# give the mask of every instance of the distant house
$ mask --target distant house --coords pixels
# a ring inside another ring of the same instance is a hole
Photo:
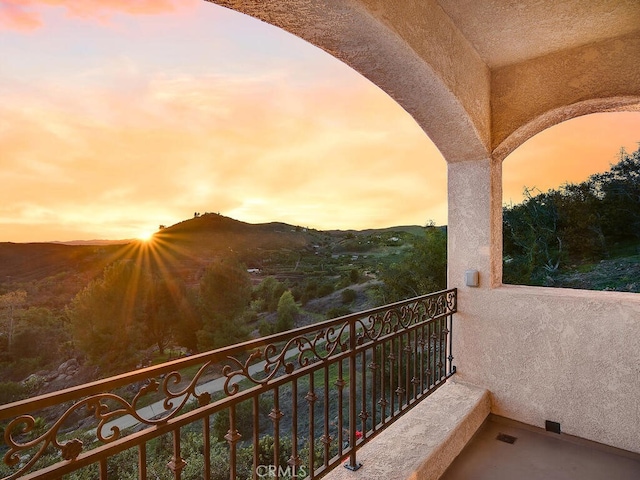
[[[256,268],[251,268],[247,269],[247,272],[251,274],[258,274],[260,273],[260,269]]]

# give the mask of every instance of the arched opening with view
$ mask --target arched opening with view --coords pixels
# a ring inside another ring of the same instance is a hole
[[[640,137],[640,114],[635,112],[593,114],[572,119],[547,129],[527,141],[506,158],[503,165],[503,283],[601,290],[639,292],[640,284],[636,283],[640,232],[638,179],[640,175],[639,143]]]
[[[277,27],[207,2],[186,2],[157,5],[145,1],[133,11],[122,5],[20,7],[4,34],[13,48],[3,53],[12,94],[3,96],[2,173],[0,242],[76,242],[67,249],[92,250],[94,265],[83,256],[68,272],[32,261],[47,276],[40,278],[20,262],[5,262],[0,273],[0,295],[22,289],[28,292],[25,308],[39,306],[60,311],[93,279],[103,281],[103,269],[115,258],[136,261],[137,270],[152,262],[165,278],[159,284],[138,273],[139,289],[128,289],[133,312],[145,310],[133,300],[137,292],[157,290],[162,297],[170,290],[177,298],[195,294],[207,264],[219,256],[233,254],[251,272],[252,287],[271,274],[280,275],[276,291],[291,289],[297,303],[331,296],[326,305],[301,314],[296,326],[445,287],[446,165],[437,149],[406,112],[381,90],[334,57]],[[101,363],[114,368],[134,367],[175,351],[184,352],[221,345],[217,340],[198,344],[193,333],[173,346],[167,318],[162,323],[137,332],[137,325],[149,323],[129,321],[112,348],[92,348],[91,359],[113,354]],[[431,221],[438,227],[438,283],[421,281],[430,275],[428,266],[419,274],[414,267],[426,263],[416,258],[403,259],[425,236],[425,225]],[[263,317],[273,314],[279,300],[264,292],[248,311],[247,331],[256,335]],[[247,230],[234,246],[213,234],[225,228]],[[156,337],[157,353],[136,355],[133,345]],[[130,249],[105,243],[151,236],[151,240]],[[56,296],[32,283],[51,281],[49,273],[56,273]],[[384,274],[394,290],[370,293]],[[124,282],[135,274],[124,268],[111,283]],[[20,339],[27,339],[29,332],[22,321]],[[88,54],[79,54],[72,47],[81,43]],[[21,349],[34,357],[42,348]],[[165,311],[169,307],[154,300],[154,308]],[[168,285],[166,279],[179,279],[184,285]],[[274,225],[251,228],[242,223]],[[202,330],[191,322],[183,329]],[[60,245],[33,248],[61,250]],[[105,310],[104,323],[114,315]]]

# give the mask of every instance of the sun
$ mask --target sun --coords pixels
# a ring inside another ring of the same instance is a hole
[[[156,232],[154,231],[142,231],[135,237],[139,240],[145,242],[150,242],[153,238],[153,237]]]

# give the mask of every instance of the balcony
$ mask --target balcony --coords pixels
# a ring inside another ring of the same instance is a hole
[[[578,422],[567,421],[568,427],[587,429],[600,421],[604,411],[620,412],[607,417],[616,429],[618,446],[608,441],[606,429],[587,440],[568,434],[547,433],[521,415],[503,416],[505,394],[487,389],[490,377],[474,384],[465,382],[466,370],[456,372],[454,355],[470,358],[493,346],[490,342],[467,342],[464,352],[465,314],[458,311],[459,291],[454,289],[420,297],[106,379],[40,397],[0,406],[0,419],[6,427],[2,478],[176,478],[327,478],[332,480],[383,479],[439,479],[478,478],[572,478],[594,462],[580,478],[597,478],[603,467],[624,479],[636,478],[640,470],[640,445],[631,438],[631,448],[618,447],[628,441],[620,422],[628,421],[628,431],[637,430],[636,411],[628,411],[619,396],[607,376],[594,379],[600,387],[593,395],[606,395],[610,402]],[[522,341],[502,345],[514,365],[539,362],[525,350],[531,338],[521,329]],[[582,345],[586,352],[608,352],[621,339],[589,335]],[[585,377],[576,369],[573,376],[564,376],[562,364],[556,368],[566,391],[584,392]],[[531,389],[523,375],[523,381],[512,384],[508,394],[514,398]],[[551,382],[538,384],[536,390],[559,395]],[[503,338],[510,338],[521,326],[515,321],[510,329],[504,326]],[[557,334],[553,331],[539,334],[541,343],[553,342]],[[625,341],[633,337],[634,322],[628,322],[626,334],[617,327]],[[582,296],[597,297],[605,294],[581,292]],[[524,291],[504,287],[513,296]],[[623,300],[636,300],[635,296],[623,295]],[[532,400],[526,408],[539,408]],[[517,439],[511,444],[498,438]]]
[[[295,469],[312,477],[342,475],[354,478],[439,478],[489,414],[541,429],[548,420],[561,425],[561,438],[576,437],[615,448],[615,456],[635,460],[640,452],[640,295],[502,285],[502,161],[530,137],[559,122],[585,114],[640,109],[640,76],[634,67],[640,60],[640,8],[637,2],[524,1],[519,9],[504,0],[391,2],[360,0],[345,2],[210,0],[276,25],[332,53],[394,97],[435,143],[448,164],[448,280],[452,290],[181,360],[0,408],[0,420],[11,422],[5,430],[5,442],[13,446],[5,456],[5,478],[150,478],[214,478],[222,470],[231,478],[263,475],[286,476]],[[479,271],[479,283],[473,287],[462,282],[467,269]],[[529,445],[520,436],[508,453]],[[221,390],[201,386],[220,377]],[[128,415],[136,419],[121,426],[113,422]],[[152,415],[139,413],[151,404]]]
[[[175,478],[259,478],[273,474],[277,478],[303,477],[318,478],[344,462],[351,471],[359,469],[357,450],[442,386],[453,373],[453,317],[457,310],[457,291],[452,289],[420,297],[125,374],[0,407],[0,420],[6,422],[3,478]]]

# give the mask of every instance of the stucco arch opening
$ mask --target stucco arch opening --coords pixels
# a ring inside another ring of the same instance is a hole
[[[490,118],[489,111],[490,73],[488,68],[445,13],[440,10],[432,11],[426,3],[416,2],[414,15],[421,23],[419,31],[428,34],[421,38],[418,48],[412,43],[411,31],[398,30],[384,19],[386,14],[399,18],[408,13],[400,3],[397,11],[385,4],[381,11],[359,2],[344,2],[329,7],[320,3],[294,0],[281,2],[277,5],[239,0],[207,0],[251,16],[289,32],[327,52],[362,75],[385,92],[413,117],[448,162],[477,160],[488,156],[490,145]]]
[[[529,190],[533,196],[539,193],[544,193],[552,189],[557,190],[566,184],[579,184],[588,180],[591,175],[608,171],[612,165],[619,161],[622,148],[627,152],[635,151],[640,140],[640,112],[633,111],[621,112],[616,111],[595,113],[575,117],[545,129],[530,138],[506,157],[502,164],[502,205],[508,207],[516,205],[524,200],[524,189]],[[571,254],[570,250],[564,245],[564,253]],[[561,264],[563,268],[569,265]]]
[[[325,4],[304,0],[286,0],[266,3],[243,0],[208,0],[279,27],[319,47],[350,66],[385,91],[413,117],[442,153],[448,165],[450,284],[455,286],[465,268],[475,268],[484,273],[484,285],[493,288],[502,285],[502,162],[507,155],[536,133],[567,119],[593,112],[636,109],[640,95],[640,72],[632,66],[640,57],[640,39],[634,18],[640,19],[640,5],[615,3],[616,17],[605,17],[594,5],[587,9],[579,2],[563,6],[576,15],[571,34],[560,39],[565,22],[551,13],[557,5],[550,1],[514,16],[503,0],[466,3],[467,15],[458,11],[456,5],[445,0],[428,0],[417,2],[382,2],[375,0],[357,0]],[[500,57],[510,47],[500,28],[505,27],[519,34],[513,39],[516,56]],[[628,25],[618,36],[609,25]],[[473,19],[477,16],[487,21],[480,27]]]
[[[493,153],[494,160],[502,161],[507,160],[510,155],[529,140],[542,132],[562,123],[582,116],[603,113],[628,112],[640,112],[640,96],[628,96],[626,97],[619,97],[599,98],[562,106],[549,111],[545,112],[519,127],[497,146]]]

